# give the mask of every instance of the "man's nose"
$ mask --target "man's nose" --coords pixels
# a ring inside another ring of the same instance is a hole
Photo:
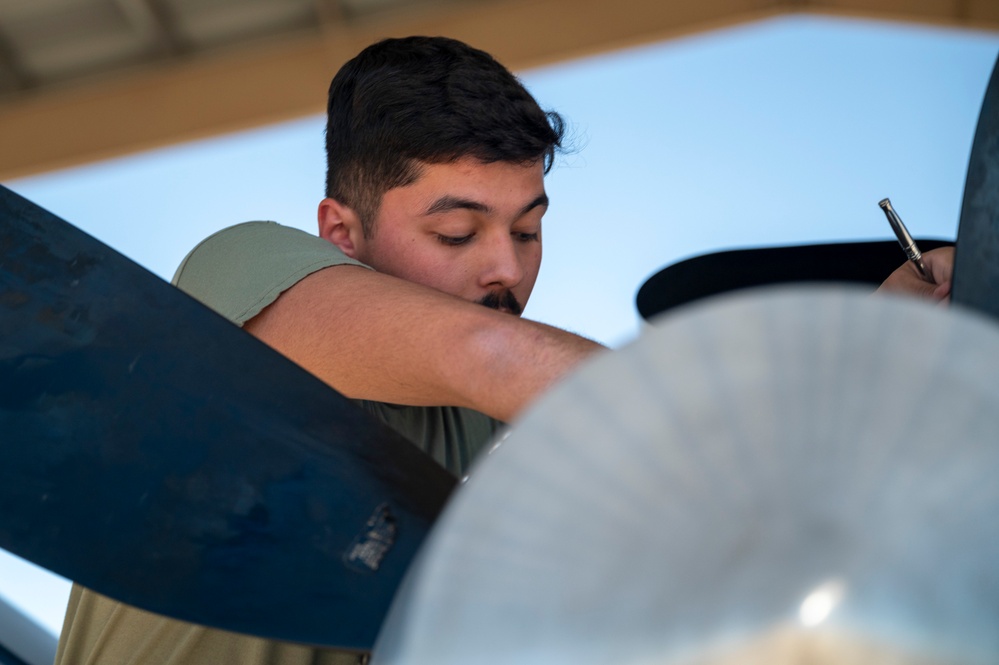
[[[489,243],[487,255],[484,261],[484,268],[480,278],[484,286],[499,285],[510,288],[519,283],[525,277],[525,270],[513,238],[507,234],[502,237],[497,237]]]

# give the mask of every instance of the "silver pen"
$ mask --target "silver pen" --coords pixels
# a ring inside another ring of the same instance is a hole
[[[918,247],[892,206],[889,198],[884,198],[878,204],[884,212],[901,246],[907,257],[915,266],[925,281],[933,282],[922,259],[922,255]]]

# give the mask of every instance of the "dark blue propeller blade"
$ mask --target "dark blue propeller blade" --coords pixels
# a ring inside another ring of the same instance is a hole
[[[456,481],[426,455],[308,373],[191,298],[84,233],[5,188],[0,188],[0,547],[106,595],[148,610],[197,623],[284,640],[354,649],[369,649],[407,566],[453,488]]]
[[[980,311],[993,317],[999,317],[999,60],[997,60],[982,105],[968,168],[956,247],[951,301]]]

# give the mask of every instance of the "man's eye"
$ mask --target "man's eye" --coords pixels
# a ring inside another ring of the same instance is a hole
[[[513,234],[516,240],[525,243],[538,241],[540,235],[536,232],[532,233],[515,233]]]
[[[439,242],[447,246],[459,246],[468,242],[474,235],[470,234],[462,236],[446,236],[448,235],[437,234],[437,238]]]

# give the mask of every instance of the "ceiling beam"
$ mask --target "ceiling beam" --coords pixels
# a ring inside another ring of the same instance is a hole
[[[456,37],[494,54],[500,61],[515,70],[793,12],[805,12],[929,23],[999,32],[999,4],[993,0],[701,0],[692,3],[649,0],[480,0],[464,4],[446,3],[430,9],[333,22],[336,29],[318,29],[291,38],[261,42],[224,52],[173,60],[105,78],[66,83],[63,87],[31,91],[0,103],[0,181],[324,111],[328,81],[340,65],[369,43],[384,37],[417,34],[441,34]]]
[[[33,76],[25,69],[17,56],[16,51],[2,30],[0,30],[0,90],[18,90],[23,91],[33,87],[36,83]]]
[[[172,13],[164,0],[116,0],[118,5],[137,31],[144,32],[151,36],[158,54],[169,56],[180,56],[185,54],[190,50],[185,40],[178,29]]]

